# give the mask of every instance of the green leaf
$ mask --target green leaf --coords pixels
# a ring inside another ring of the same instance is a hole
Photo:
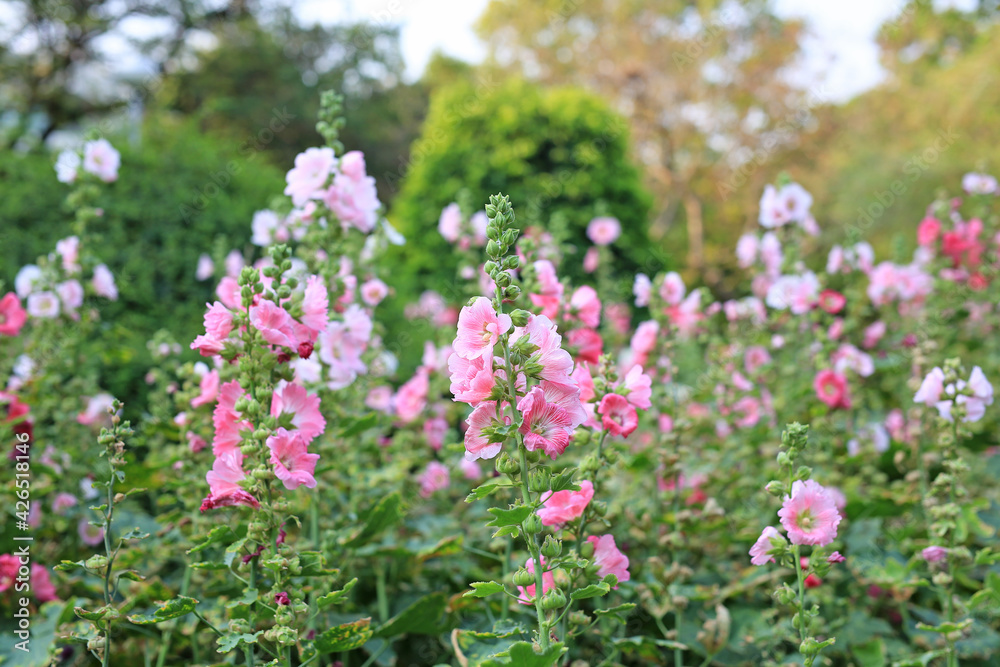
[[[124,579],[134,581],[143,581],[147,578],[136,571],[130,569],[120,572],[118,575],[119,579]]]
[[[69,604],[57,601],[44,604],[32,618],[30,630],[31,634],[30,641],[26,644],[11,631],[7,630],[0,632],[0,663],[5,667],[45,667],[50,664],[50,649],[58,642],[63,643],[57,630],[60,624],[60,617],[68,610]],[[19,647],[25,647],[26,651]]]
[[[356,621],[333,627],[318,635],[315,640],[315,647],[321,653],[329,653],[352,650],[363,645],[372,637],[373,632],[370,626],[370,618],[363,618]]]
[[[676,641],[642,636],[634,636],[623,638],[615,638],[610,641],[624,653],[635,653],[641,657],[653,659],[658,659],[662,657],[663,649],[680,650],[685,650],[688,648],[685,644]]]
[[[488,582],[473,582],[470,585],[473,590],[467,591],[464,595],[464,597],[468,597],[483,598],[505,590],[504,586],[495,582],[490,581]]]
[[[241,597],[231,601],[226,604],[226,608],[232,609],[239,606],[247,606],[252,604],[258,600],[258,589],[247,589]]]
[[[442,593],[433,593],[417,600],[375,631],[374,636],[386,638],[406,634],[414,634],[433,635],[441,633],[446,629],[446,625],[442,620],[447,603],[447,597]]]
[[[627,614],[635,609],[636,605],[633,603],[625,603],[611,608],[596,610],[594,611],[594,615],[598,617],[607,617],[616,619],[621,623],[627,623]]]
[[[950,634],[954,632],[965,631],[972,623],[974,619],[966,619],[960,622],[943,622],[937,625],[930,625],[926,623],[917,623],[917,629],[943,634]]]
[[[880,639],[874,639],[868,643],[852,646],[851,651],[855,658],[859,667],[884,667],[886,663],[886,656],[884,642]]]
[[[495,539],[500,537],[509,536],[516,539],[520,533],[520,527],[515,525],[516,526],[505,526],[501,528],[494,533],[492,537]]]
[[[536,654],[531,643],[521,641],[512,644],[506,652],[506,656],[497,653],[498,657],[509,657],[509,660],[500,661],[493,658],[482,663],[482,667],[499,667],[503,665],[511,665],[517,667],[550,667],[555,664],[566,651],[566,647],[560,643],[552,644],[546,651]]]
[[[399,492],[394,492],[383,498],[367,513],[362,526],[345,544],[349,547],[360,546],[388,528],[396,524],[403,516],[400,505],[400,496]]]
[[[465,502],[469,503],[487,497],[502,487],[511,487],[511,483],[509,479],[495,479],[488,481],[472,490],[467,496]]]
[[[609,592],[611,587],[606,582],[601,582],[597,584],[592,584],[580,589],[574,590],[571,594],[571,599],[576,600],[580,600],[604,596]]]
[[[235,534],[231,527],[226,524],[221,526],[217,526],[211,530],[207,536],[198,544],[186,552],[188,555],[205,550],[211,545],[217,543],[227,540],[231,535]]]
[[[241,644],[255,644],[259,636],[264,631],[259,631],[252,634],[237,634],[225,635],[218,638],[217,643],[219,647],[217,652],[222,653],[226,653],[235,649]]]
[[[76,569],[81,569],[85,567],[84,561],[73,561],[63,560],[58,564],[53,567],[54,570],[59,571],[72,571]]]
[[[418,560],[422,562],[432,558],[455,555],[461,552],[464,541],[464,536],[460,535],[454,535],[443,538],[435,544],[429,547],[420,550],[416,555]]]
[[[576,468],[570,468],[563,471],[551,479],[550,486],[552,492],[556,492],[560,491],[569,490],[575,491],[580,490],[580,486],[573,481],[573,478],[577,472]]]
[[[149,537],[150,534],[141,530],[137,527],[120,536],[121,538],[126,540],[135,539],[141,540]]]
[[[321,609],[331,605],[343,602],[359,580],[355,578],[346,583],[342,589],[331,592],[317,599],[318,607]]]
[[[533,513],[534,509],[531,505],[519,505],[509,509],[495,508],[488,508],[488,512],[495,517],[485,525],[499,527],[514,526],[518,526],[529,516]]]
[[[299,553],[300,564],[302,569],[300,576],[336,576],[340,573],[338,569],[330,569],[326,567],[326,560],[324,555],[318,551],[303,551]],[[280,569],[281,565],[281,559],[275,559],[275,565],[276,569]]]
[[[104,606],[92,611],[87,610],[80,607],[75,607],[74,612],[79,617],[94,622],[104,621],[107,620],[112,621],[120,617],[118,610],[110,606]]]
[[[181,617],[190,613],[195,609],[199,601],[193,598],[182,596],[179,596],[166,602],[152,614],[134,615],[127,618],[132,622],[139,625],[148,625]]]
[[[341,431],[341,438],[349,438],[359,434],[366,430],[375,426],[377,421],[377,416],[375,412],[370,412],[347,426]]]

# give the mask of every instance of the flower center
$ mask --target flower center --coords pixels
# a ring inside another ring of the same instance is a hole
[[[809,532],[813,530],[815,522],[814,518],[808,508],[798,515],[798,523],[801,529],[805,532]]]

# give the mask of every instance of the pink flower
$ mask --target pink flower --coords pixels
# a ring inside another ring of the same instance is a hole
[[[749,551],[751,558],[751,563],[756,566],[762,566],[769,562],[775,562],[774,557],[767,552],[777,547],[771,541],[779,542],[781,546],[787,544],[784,538],[775,527],[767,526]]]
[[[587,285],[577,288],[574,292],[570,301],[570,308],[573,313],[577,315],[582,322],[589,327],[595,328],[600,324],[601,302],[595,289]]]
[[[331,148],[310,148],[296,157],[294,163],[294,168],[287,173],[286,178],[287,185],[283,194],[290,196],[295,206],[301,207],[311,198],[319,197],[335,164],[335,155]]]
[[[12,292],[8,292],[0,301],[0,335],[7,336],[17,336],[27,321],[27,313],[22,307],[17,295]]]
[[[557,333],[555,325],[546,316],[531,316],[526,326],[515,330],[510,339],[512,346],[526,336],[531,343],[539,348],[529,358],[525,373],[530,376],[573,387],[572,373],[574,366],[572,358],[567,351],[561,348],[561,336]]]
[[[236,278],[229,276],[225,276],[220,281],[216,289],[216,295],[224,306],[228,308],[235,309],[240,308],[242,303],[241,289]]]
[[[362,300],[369,306],[374,307],[378,305],[389,294],[389,288],[384,282],[376,278],[374,278],[362,284],[360,290]]]
[[[660,289],[660,295],[667,305],[675,306],[681,303],[686,293],[686,288],[683,280],[677,272],[669,272],[665,277]]]
[[[759,346],[752,346],[747,348],[744,355],[744,366],[748,374],[754,375],[759,368],[763,365],[771,362],[771,356],[765,347]]]
[[[851,405],[846,377],[830,368],[819,372],[815,377],[813,385],[818,398],[832,409],[849,409]]]
[[[219,394],[219,400],[213,412],[213,423],[215,430],[215,436],[213,440],[213,453],[218,457],[227,453],[239,453],[239,449],[242,439],[239,432],[253,429],[252,425],[235,410],[235,403],[246,394],[237,380],[233,380],[222,385]]]
[[[818,299],[820,307],[828,313],[833,314],[839,313],[843,309],[846,304],[846,299],[843,294],[833,290],[827,289],[821,292]]]
[[[918,244],[922,246],[929,246],[935,243],[941,231],[942,227],[941,222],[933,217],[927,217],[919,224],[917,234]]]
[[[923,403],[928,406],[936,405],[939,402],[944,391],[944,382],[945,378],[942,369],[938,367],[934,367],[927,375],[922,382],[914,398],[914,402],[919,403]]]
[[[497,403],[493,401],[483,401],[478,404],[467,420],[468,428],[465,434],[464,441],[467,460],[486,459],[494,458],[500,451],[502,446],[502,442],[490,442],[490,438],[484,433],[484,429],[494,426],[494,422],[499,422],[499,417],[497,413]],[[504,424],[510,424],[510,417],[504,417]]]
[[[484,297],[478,297],[472,306],[463,307],[459,317],[457,335],[453,345],[454,350],[460,356],[469,360],[479,357],[492,361],[494,347],[499,340],[500,336],[509,331],[512,325],[510,315],[498,314],[494,311],[491,301]]]
[[[625,390],[623,393],[628,401],[630,403],[638,409],[645,410],[651,408],[651,400],[650,402],[652,381],[649,375],[645,374],[641,365],[635,365],[628,372],[622,382],[621,388]]]
[[[448,360],[451,384],[450,389],[455,401],[464,402],[474,406],[489,397],[495,384],[495,377],[493,371],[493,359],[488,360],[482,357],[476,357],[472,360],[464,359],[456,353],[452,353]]]
[[[460,236],[462,219],[460,208],[457,203],[451,203],[443,209],[438,222],[438,231],[444,239],[451,243],[457,242]]]
[[[590,246],[584,256],[582,267],[586,273],[592,273],[598,269],[600,258],[599,249],[595,246]]]
[[[420,492],[421,497],[428,498],[436,491],[447,488],[450,482],[450,476],[448,467],[437,461],[431,461],[420,477],[420,483],[421,487]]]
[[[92,526],[87,518],[85,517],[79,520],[78,525],[78,535],[83,543],[88,546],[96,546],[103,543],[104,529],[98,526]]]
[[[52,503],[52,511],[56,514],[62,515],[68,509],[76,505],[78,501],[76,497],[68,493],[62,492],[57,494]]]
[[[533,265],[541,290],[541,294],[547,296],[553,296],[557,297],[557,302],[562,298],[564,287],[559,281],[554,265],[548,260],[537,260]]]
[[[284,428],[278,428],[274,434],[267,439],[266,443],[271,453],[270,460],[277,478],[282,481],[286,489],[293,490],[304,484],[307,488],[314,488],[317,482],[314,476],[316,463],[320,458],[318,454],[310,454],[307,450],[307,442],[299,431],[289,431]]]
[[[37,601],[42,603],[58,599],[55,587],[52,583],[50,578],[49,571],[44,567],[35,563],[31,563],[31,589]]]
[[[288,312],[273,302],[265,299],[257,305],[250,308],[250,322],[261,334],[266,341],[274,345],[296,349],[297,345],[293,328],[293,321]]]
[[[654,320],[650,320],[639,324],[630,342],[630,348],[633,354],[633,362],[637,364],[645,364],[650,353],[655,349],[659,332],[659,324]]]
[[[27,311],[29,315],[35,318],[54,318],[58,317],[60,310],[60,302],[57,295],[54,292],[46,290],[30,294],[27,298]]]
[[[672,326],[676,328],[679,335],[683,337],[688,337],[694,333],[698,322],[704,317],[700,310],[701,291],[692,291],[679,305],[667,307],[665,311],[670,321]]]
[[[827,557],[827,562],[832,564],[844,562],[847,560],[839,551],[835,551]]]
[[[522,604],[529,605],[534,604],[536,592],[536,583],[525,587],[517,586],[519,593],[518,602]],[[542,595],[555,588],[556,586],[552,572],[543,570],[542,579]],[[525,569],[533,574],[535,571],[535,563],[534,559],[529,559],[525,564]],[[545,558],[541,557],[541,562],[543,569],[545,566]]]
[[[767,305],[777,310],[789,309],[793,314],[800,315],[809,312],[816,303],[819,289],[819,283],[816,277],[812,272],[807,271],[801,275],[785,275],[780,277],[770,287],[767,292],[766,301]]]
[[[940,562],[946,559],[950,550],[944,547],[934,545],[936,546],[930,546],[922,550],[921,554],[924,560],[929,563],[935,563]]]
[[[879,320],[865,328],[864,333],[863,348],[870,349],[876,346],[886,332],[886,325],[884,321]]]
[[[426,401],[429,388],[429,377],[426,368],[420,367],[412,378],[402,385],[396,394],[395,407],[397,417],[405,423],[409,423],[418,417],[426,406]]]
[[[324,201],[342,222],[352,225],[364,233],[372,232],[377,221],[377,211],[381,205],[378,199],[374,178],[366,175],[366,168],[363,154],[359,151],[350,151],[341,158],[340,171],[335,175],[333,183],[324,196]]]
[[[92,285],[96,293],[101,296],[113,301],[118,299],[119,294],[115,282],[113,275],[106,265],[100,263],[94,270],[92,281]]]
[[[68,273],[72,274],[80,271],[79,258],[80,238],[74,235],[61,240],[56,243],[56,253],[60,256],[63,269]]]
[[[10,554],[2,554],[0,557],[0,594],[13,587],[18,574],[19,564],[20,566],[19,558]]]
[[[791,496],[786,496],[782,506],[778,514],[792,544],[824,546],[831,543],[837,537],[837,528],[842,518],[838,510],[834,499],[825,488],[813,480],[798,480],[793,483]]]
[[[299,432],[307,443],[325,431],[326,422],[320,411],[320,397],[314,394],[310,394],[304,387],[294,383],[283,383],[273,392],[270,410],[271,417],[280,418],[282,414],[290,414],[292,427]]]
[[[759,223],[766,228],[773,228],[785,225],[790,222],[804,222],[807,218],[812,201],[812,196],[797,183],[790,183],[778,190],[771,185],[766,186],[765,191],[760,202],[760,210]]]
[[[593,399],[596,395],[594,382],[588,367],[587,363],[581,363],[576,366],[572,375],[573,379],[576,383],[580,393],[579,396],[581,402],[588,402]]]
[[[834,369],[839,373],[843,373],[849,368],[859,375],[863,377],[870,377],[874,372],[874,363],[871,356],[859,350],[852,345],[844,343],[831,356],[831,361]]]
[[[591,220],[586,231],[588,237],[595,245],[604,246],[611,244],[620,236],[621,230],[621,226],[618,220],[612,217],[598,217]]]
[[[460,468],[462,471],[464,478],[471,481],[476,481],[482,478],[483,474],[478,464],[474,461],[470,461],[464,458],[460,461]]]
[[[739,266],[745,269],[751,267],[756,260],[760,243],[758,237],[752,234],[744,234],[739,239],[737,243],[735,252]]]
[[[448,423],[442,416],[437,416],[425,421],[423,428],[424,433],[431,447],[436,451],[440,450],[444,443],[444,439],[447,433],[448,427]]]
[[[57,180],[62,183],[72,184],[76,180],[81,163],[80,155],[77,152],[69,150],[64,150],[59,155],[55,167],[57,174]]]
[[[987,174],[971,172],[964,175],[962,181],[962,187],[965,192],[972,194],[995,194],[999,192],[997,179]]]
[[[598,565],[598,576],[602,578],[610,574],[615,575],[620,583],[628,581],[631,577],[628,571],[629,559],[617,548],[613,535],[607,534],[599,537],[593,536],[588,537],[587,541],[595,547],[593,562]]]
[[[311,330],[318,333],[324,330],[327,325],[329,304],[327,287],[319,276],[312,275],[308,278],[304,291],[302,306],[303,313],[301,319],[302,323]]]
[[[577,360],[597,364],[603,351],[603,340],[599,334],[592,329],[586,328],[581,328],[572,330],[567,333],[567,344],[570,349]]]
[[[536,386],[518,402],[517,408],[523,415],[523,422],[519,430],[524,436],[524,445],[529,451],[542,450],[553,459],[565,451],[573,431],[572,416],[567,410],[556,405],[547,403],[542,387]]]
[[[203,374],[200,381],[199,388],[200,394],[191,400],[191,406],[195,408],[214,402],[218,396],[220,380],[218,371],[214,369]]]
[[[562,525],[581,517],[585,509],[594,496],[593,484],[588,480],[579,481],[580,491],[567,490],[555,492],[546,492],[542,498],[543,507],[536,512],[545,526],[555,526]]]
[[[368,394],[365,400],[365,405],[371,409],[381,412],[389,413],[391,410],[393,395],[392,389],[387,386],[379,386],[371,389]]]
[[[635,276],[633,287],[633,293],[635,297],[635,307],[648,307],[652,292],[652,282],[646,274],[640,273]]]
[[[91,397],[87,398],[87,405],[84,411],[77,415],[77,422],[86,425],[91,425],[106,417],[108,408],[112,406],[114,397],[107,393],[99,393]]]
[[[772,232],[766,232],[761,239],[760,252],[760,256],[764,266],[766,276],[774,278],[778,277],[781,273],[781,269],[784,259],[781,243],[777,236]]]
[[[760,421],[760,401],[756,398],[752,396],[742,396],[733,406],[733,411],[734,415],[740,415],[734,422],[735,426],[742,428],[749,428],[754,426]]]
[[[620,436],[627,438],[636,428],[638,424],[636,409],[622,396],[612,393],[604,396],[597,409],[598,414],[602,415],[602,426],[613,436]]]
[[[210,492],[201,505],[201,511],[223,507],[242,505],[258,509],[260,502],[238,484],[247,477],[242,468],[242,455],[238,450],[218,455],[214,463],[212,470],[207,473],[206,478],[210,488]]]
[[[105,138],[87,142],[84,147],[83,170],[95,175],[105,182],[114,182],[118,177],[118,171],[120,164],[120,155]]]

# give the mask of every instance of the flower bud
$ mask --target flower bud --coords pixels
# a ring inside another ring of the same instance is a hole
[[[510,270],[519,268],[520,264],[520,258],[516,255],[511,255],[506,257],[504,261],[504,269]]]
[[[492,277],[499,267],[497,263],[491,260],[484,263],[484,270],[486,274]]]
[[[501,243],[509,247],[513,246],[517,238],[518,234],[518,229],[507,229],[503,234],[501,238]]]
[[[523,521],[523,529],[526,534],[536,534],[541,532],[542,528],[542,524],[540,519],[536,514],[532,514]]]
[[[511,278],[509,274],[505,272],[500,272],[495,278],[495,282],[501,287],[508,287],[511,283]]]
[[[542,608],[547,611],[560,609],[566,605],[566,598],[562,591],[557,588],[546,592],[542,597]]]
[[[556,539],[551,535],[547,535],[540,550],[544,556],[548,558],[556,558],[561,554],[562,548],[562,544],[561,540]]]
[[[533,573],[524,568],[521,568],[514,573],[513,578],[514,584],[518,586],[528,586],[535,583],[535,577]]]
[[[514,326],[522,327],[527,325],[531,314],[527,311],[521,309],[517,309],[509,313]]]
[[[811,476],[812,470],[809,466],[800,466],[797,470],[795,474],[795,480],[807,480]]]
[[[107,566],[108,558],[102,555],[93,555],[85,561],[84,565],[87,569],[94,570],[100,570]]]
[[[780,497],[784,495],[785,491],[784,485],[780,481],[776,480],[772,480],[766,484],[765,487],[766,492],[775,497]]]
[[[499,258],[500,254],[500,250],[498,245],[496,241],[490,240],[487,244],[487,255],[492,258]]]
[[[498,473],[503,474],[513,474],[517,473],[519,469],[519,465],[506,451],[502,451],[496,460],[495,467]]]
[[[521,294],[521,289],[516,285],[511,285],[503,289],[503,295],[504,299],[510,301],[516,300]]]
[[[579,548],[579,552],[582,558],[589,559],[593,557],[595,549],[594,544],[588,541],[581,544]]]
[[[570,624],[575,626],[586,625],[590,623],[591,619],[589,615],[582,611],[573,611],[569,616],[569,620]]]

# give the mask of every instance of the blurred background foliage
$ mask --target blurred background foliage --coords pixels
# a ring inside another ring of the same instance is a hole
[[[243,0],[149,0],[143,3],[0,0],[0,176],[4,193],[0,200],[0,278],[7,281],[64,235],[63,187],[54,180],[54,151],[85,135],[104,134],[124,153],[120,181],[108,189],[102,257],[120,277],[123,298],[106,323],[120,333],[102,354],[126,362],[107,388],[127,398],[140,391],[145,341],[166,321],[182,343],[197,333],[199,313],[213,286],[193,279],[201,249],[247,248],[251,215],[282,189],[282,177],[298,152],[321,141],[314,129],[319,91],[332,88],[345,95],[345,146],[364,151],[389,219],[415,242],[400,250],[393,282],[402,301],[431,283],[454,277],[454,267],[439,265],[437,221],[443,206],[460,199],[468,216],[492,191],[505,190],[525,222],[542,225],[583,249],[582,228],[592,214],[615,214],[627,232],[615,247],[623,275],[638,270],[643,252],[654,251],[692,283],[706,283],[722,296],[745,293],[734,269],[733,245],[739,233],[754,226],[762,187],[784,170],[812,191],[823,245],[864,238],[879,250],[912,250],[912,232],[935,193],[973,169],[997,173],[1000,126],[1000,31],[995,0],[981,0],[972,11],[936,8],[935,3],[913,0],[877,34],[887,81],[841,105],[827,104],[818,90],[792,83],[787,71],[802,57],[804,26],[777,16],[768,1],[678,0],[492,0],[476,27],[488,56],[475,66],[437,54],[417,81],[406,81],[398,26],[386,21],[326,26],[301,21],[290,8]],[[859,213],[878,200],[899,179],[907,188],[872,223],[858,225]],[[560,169],[573,176],[545,206],[532,207]],[[588,148],[609,123],[623,127],[598,155]],[[203,208],[183,209],[214,183],[220,187]],[[216,176],[233,160],[242,168],[223,185]],[[956,135],[946,149],[932,152],[935,141],[954,127]],[[144,68],[122,69],[123,54],[139,54]],[[138,22],[157,26],[157,30],[125,30]],[[278,116],[281,130],[267,133]],[[403,323],[400,305],[391,316]]]

